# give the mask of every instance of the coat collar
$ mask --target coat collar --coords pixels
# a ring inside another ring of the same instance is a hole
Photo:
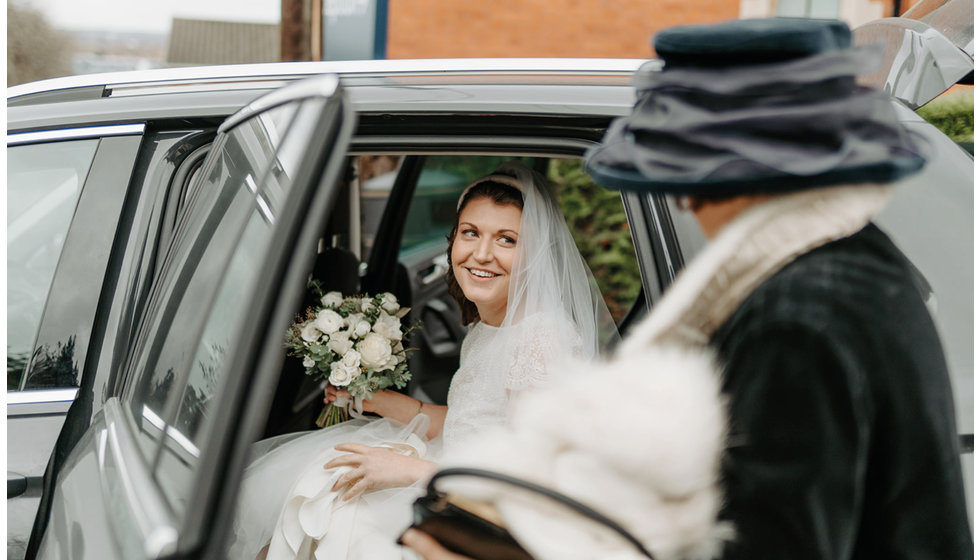
[[[682,272],[652,312],[619,347],[620,355],[636,351],[649,344],[670,343],[699,347],[706,346],[712,334],[759,285],[797,257],[827,243],[852,235],[867,225],[889,200],[893,188],[889,185],[866,184],[823,188],[775,196],[744,211],[724,227],[699,255]]]

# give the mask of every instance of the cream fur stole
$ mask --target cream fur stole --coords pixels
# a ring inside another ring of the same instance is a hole
[[[724,494],[718,480],[727,429],[727,414],[720,390],[719,368],[706,344],[711,335],[752,290],[794,258],[818,246],[859,231],[886,202],[891,188],[879,186],[824,188],[779,196],[746,210],[723,229],[679,277],[648,318],[638,325],[609,362],[568,365],[576,375],[561,377],[562,383],[517,399],[510,427],[495,427],[447,458],[445,465],[475,466],[512,474],[557,489],[601,511],[624,526],[659,559],[708,559],[719,555],[724,541],[733,535],[732,528],[717,521]],[[621,537],[578,515],[538,497],[492,483],[448,479],[439,487],[494,503],[514,536],[538,559],[641,558]]]

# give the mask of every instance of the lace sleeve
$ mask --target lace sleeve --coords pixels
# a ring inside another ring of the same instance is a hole
[[[549,381],[549,370],[559,363],[572,358],[582,357],[583,346],[581,337],[571,322],[564,318],[550,317],[544,314],[536,314],[524,319],[521,323],[521,334],[510,353],[505,375],[504,384],[509,393],[542,386]]]

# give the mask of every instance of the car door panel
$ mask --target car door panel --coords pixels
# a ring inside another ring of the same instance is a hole
[[[457,304],[448,292],[445,276],[449,269],[446,240],[438,239],[406,252],[399,258],[404,281],[411,294],[412,310],[409,316],[409,324],[418,325],[411,342],[411,346],[418,349],[409,358],[409,367],[413,374],[410,391],[413,396],[439,404],[445,404],[451,378],[459,364],[459,354],[466,329],[463,325]]]
[[[228,444],[236,440],[243,423],[234,404],[256,387],[239,385],[237,376],[221,375],[233,385],[216,393],[217,402],[205,403],[210,412],[197,437],[178,413],[187,401],[184,390],[194,379],[181,370],[190,366],[177,364],[175,383],[168,385],[168,404],[159,415],[142,413],[136,405],[111,397],[69,455],[54,493],[50,522],[41,539],[40,557],[89,557],[73,538],[80,508],[88,507],[88,517],[104,517],[113,520],[104,527],[94,525],[83,532],[85,538],[110,545],[99,557],[114,558],[151,557],[174,550],[187,557],[214,557],[199,550],[219,534],[208,529],[216,520],[210,517],[224,487]],[[297,150],[304,153],[307,143],[312,154],[294,153],[290,163],[306,170],[303,192],[304,201],[275,187],[272,176],[283,172],[287,162],[280,157],[267,173],[249,178],[260,186],[255,201],[262,212],[261,221],[272,227],[275,250],[242,245],[240,250],[264,261],[254,272],[263,295],[233,298],[244,316],[233,318],[236,324],[227,331],[234,334],[244,331],[260,338],[265,332],[266,311],[280,295],[290,300],[302,294],[305,284],[294,288],[290,295],[279,291],[277,270],[288,264],[301,220],[294,219],[304,214],[315,194],[317,185],[325,167],[331,167],[325,176],[339,169],[324,146],[342,137],[341,154],[353,129],[353,116],[338,98],[329,97],[330,116],[324,109],[322,119],[305,119],[303,138],[296,139]],[[179,493],[186,496],[182,507],[175,509],[167,484],[174,479],[154,472],[157,468],[174,469],[173,462],[159,459],[181,446],[180,430],[188,431],[199,447],[181,447],[195,451],[183,462],[193,464]],[[255,368],[235,365],[243,354],[252,357],[254,351],[245,351],[235,358],[222,360],[218,366],[226,372],[234,369],[251,378]],[[136,435],[156,429],[162,430],[157,450],[147,455],[146,440]],[[171,292],[152,290],[146,312],[153,316],[162,307],[152,301]],[[101,480],[101,500],[91,496],[83,481]],[[126,369],[141,362],[126,359],[112,361]],[[343,111],[346,116],[330,126],[330,118]],[[180,543],[175,540],[176,527],[191,528],[181,532]],[[131,396],[124,382],[115,390]],[[180,274],[164,265],[161,274]],[[290,317],[280,314],[283,331]],[[228,277],[224,285],[235,285],[237,278]],[[205,301],[201,307],[209,309],[215,301]],[[281,335],[276,346],[281,360]],[[336,78],[332,78],[333,92],[338,91]],[[243,348],[257,350],[258,346],[243,344]],[[174,329],[197,327],[174,324]],[[261,140],[254,148],[263,149]],[[247,184],[235,187],[245,191]],[[254,432],[244,437],[255,439]],[[321,207],[328,200],[321,197]],[[292,238],[282,242],[282,235]]]

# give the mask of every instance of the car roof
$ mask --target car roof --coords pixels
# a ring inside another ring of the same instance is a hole
[[[84,123],[208,116],[225,117],[264,93],[299,79],[326,73],[338,73],[357,110],[363,113],[410,112],[487,112],[623,115],[633,104],[632,75],[645,59],[515,59],[454,59],[303,62],[172,68],[75,76],[40,81],[7,88],[8,130],[41,129]],[[562,87],[562,94],[556,98],[554,86]]]

